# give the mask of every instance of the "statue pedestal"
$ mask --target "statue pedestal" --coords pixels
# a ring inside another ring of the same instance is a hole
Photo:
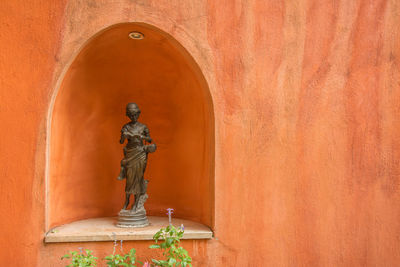
[[[145,209],[141,209],[136,211],[122,209],[119,213],[118,216],[118,220],[116,226],[118,227],[129,228],[140,227],[144,227],[149,225],[149,222],[146,216],[146,212]]]

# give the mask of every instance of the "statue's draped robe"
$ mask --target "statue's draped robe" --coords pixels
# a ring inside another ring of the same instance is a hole
[[[133,142],[129,141],[127,146],[124,149],[124,158],[121,162],[121,164],[125,169],[126,183],[125,192],[134,195],[138,194],[140,195],[145,193],[144,174],[147,162],[147,154],[145,150],[145,146],[143,145],[142,141],[138,142]],[[136,134],[147,135],[148,131],[146,126],[137,122],[134,127],[126,125],[122,128],[122,132],[126,131],[134,135]]]

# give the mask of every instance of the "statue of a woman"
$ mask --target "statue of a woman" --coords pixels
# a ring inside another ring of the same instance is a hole
[[[131,211],[136,211],[139,203],[143,205],[146,198],[147,183],[144,179],[144,174],[146,167],[148,153],[152,153],[157,149],[155,144],[146,145],[152,141],[147,126],[137,121],[140,114],[140,110],[136,103],[129,103],[126,108],[126,114],[132,121],[122,126],[120,143],[123,144],[126,138],[129,141],[124,149],[124,157],[121,163],[121,170],[117,180],[127,179],[125,188],[126,198],[123,210],[127,208],[129,204],[131,194],[135,195],[135,201]],[[142,198],[142,201],[138,201]]]

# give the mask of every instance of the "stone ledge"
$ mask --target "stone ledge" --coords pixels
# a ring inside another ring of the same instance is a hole
[[[168,226],[168,217],[147,216],[150,223],[148,226],[141,228],[120,228],[115,226],[118,217],[113,217],[97,218],[78,221],[63,225],[52,229],[45,235],[44,242],[47,243],[70,242],[89,242],[102,241],[125,240],[152,240],[153,235],[162,227]],[[183,224],[185,228],[185,232],[182,239],[212,239],[213,233],[209,227],[199,223],[187,220],[177,218],[173,218],[172,223],[175,226],[179,226]]]

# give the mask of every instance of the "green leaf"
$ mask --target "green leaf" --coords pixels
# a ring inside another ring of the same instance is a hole
[[[174,238],[169,237],[166,239],[166,243],[167,247],[170,247],[172,244],[174,240],[172,239]]]
[[[177,262],[176,259],[172,258],[169,258],[168,263],[169,265],[173,266],[173,264],[175,264]]]
[[[151,245],[148,247],[152,249],[156,249],[160,248],[160,245],[156,244],[152,244],[154,245]]]

